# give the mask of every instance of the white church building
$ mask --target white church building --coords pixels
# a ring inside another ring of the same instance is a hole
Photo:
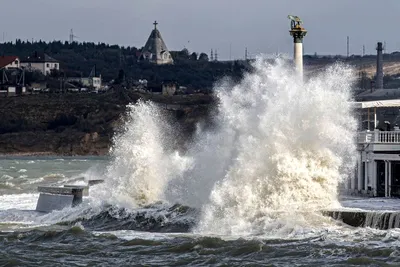
[[[162,37],[160,32],[157,28],[158,23],[155,20],[154,24],[154,28],[151,33],[146,43],[139,56],[139,62],[148,62],[159,65],[166,64],[173,64],[174,62],[172,57]]]

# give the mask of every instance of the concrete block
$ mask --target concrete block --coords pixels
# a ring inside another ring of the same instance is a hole
[[[66,207],[72,207],[78,205],[82,203],[84,187],[77,186],[69,187],[63,187],[39,186],[38,190],[40,194],[37,204],[36,211],[49,212],[53,210],[60,210]]]
[[[39,186],[38,189],[39,192],[44,193],[54,194],[65,195],[74,195],[81,196],[82,194],[83,189],[78,186],[72,187],[63,187],[45,186]]]
[[[61,210],[67,207],[73,207],[74,197],[73,195],[59,195],[44,193],[40,193],[36,208],[36,211],[45,212],[50,212],[54,210]]]

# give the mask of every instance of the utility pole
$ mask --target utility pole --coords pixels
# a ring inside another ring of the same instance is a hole
[[[377,56],[376,75],[376,89],[383,89],[383,55],[382,53],[383,49],[382,42],[378,42],[377,45],[376,49],[377,51]]]
[[[73,29],[71,29],[70,32],[69,39],[69,43],[73,43]]]
[[[72,28],[70,31],[69,40],[69,42],[70,44],[74,42],[74,38],[78,38],[78,36],[74,35],[73,30]]]
[[[248,51],[246,46],[245,51],[245,59],[247,62],[248,58]]]
[[[349,42],[349,36],[347,36],[347,58],[349,58],[350,54],[349,44],[350,40]]]

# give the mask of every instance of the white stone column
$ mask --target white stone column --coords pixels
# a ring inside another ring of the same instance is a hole
[[[303,46],[302,42],[295,42],[294,45],[294,58],[296,69],[297,74],[302,81],[303,77]]]
[[[370,176],[372,188],[373,194],[373,196],[377,196],[377,174],[376,176],[377,170],[377,164],[375,160],[372,160],[371,163],[371,174]]]
[[[367,109],[367,113],[368,127],[368,131],[370,131],[370,108]]]
[[[365,167],[364,172],[365,172],[364,181],[364,190],[366,191],[368,190],[369,174],[369,166],[370,162],[369,164],[368,159],[365,163]]]
[[[291,27],[290,34],[293,38],[294,48],[294,60],[296,71],[296,73],[300,81],[304,80],[303,79],[303,38],[306,36],[307,32],[301,25],[301,20],[299,20],[293,17],[289,17],[291,20]]]
[[[354,193],[355,191],[356,180],[357,178],[355,171],[354,171],[352,175],[350,177],[350,189],[351,193]]]
[[[357,188],[361,194],[361,190],[363,189],[363,185],[362,168],[363,168],[362,161],[362,152],[360,152],[357,161],[357,182],[358,180]]]
[[[389,163],[388,161],[384,161],[385,163],[385,197],[389,197],[388,186],[388,172],[389,166],[388,168]]]
[[[390,160],[388,163],[388,197],[391,197],[391,190],[392,174],[392,164]]]
[[[372,192],[374,191],[373,175],[374,167],[374,161],[371,159],[369,159],[368,166],[368,185],[367,190],[369,186],[370,187]]]

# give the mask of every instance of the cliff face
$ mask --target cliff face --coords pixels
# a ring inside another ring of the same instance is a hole
[[[183,127],[183,136],[190,136],[198,121],[204,120],[208,117],[211,100],[210,96],[184,97],[158,97],[145,96],[126,91],[121,91],[98,95],[88,94],[47,94],[0,98],[0,154],[47,154],[70,155],[106,155],[111,145],[114,132],[122,122],[126,109],[127,104],[136,102],[140,97],[163,103],[166,107],[173,104],[175,109],[169,111]]]

